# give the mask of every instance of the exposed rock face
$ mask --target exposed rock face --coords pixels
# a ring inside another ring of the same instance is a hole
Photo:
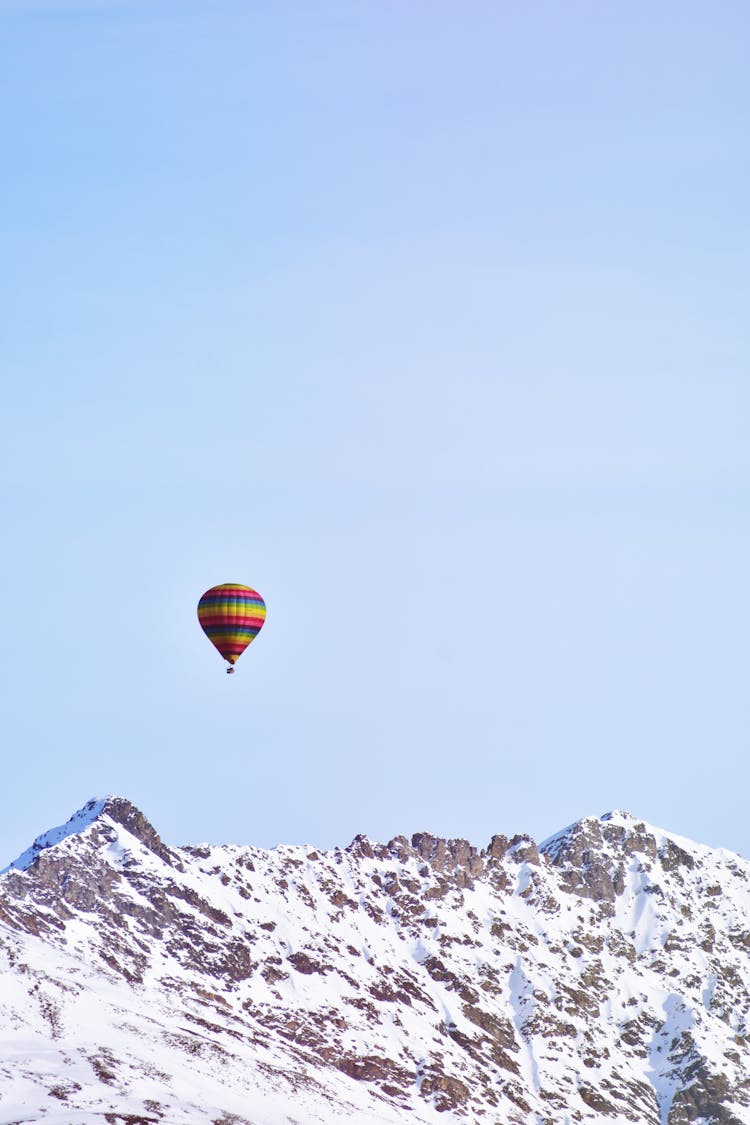
[[[84,1125],[105,1121],[274,1125],[316,1122],[483,1122],[489,1125],[560,1125],[583,1122],[648,1125],[750,1124],[750,862],[662,833],[622,813],[586,819],[539,846],[527,837],[494,836],[485,849],[423,833],[378,844],[358,836],[348,848],[325,853],[307,848],[167,847],[139,810],[119,797],[87,804],[68,824],[43,836],[0,877],[0,1121]]]

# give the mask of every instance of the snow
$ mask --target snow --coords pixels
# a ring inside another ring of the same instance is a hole
[[[49,830],[36,838],[32,845],[6,867],[0,870],[0,875],[4,874],[12,869],[25,870],[33,863],[42,850],[57,845],[69,836],[82,832],[98,819],[110,797],[91,799],[68,820],[65,824]]]
[[[726,1048],[750,1021],[750,971],[746,950],[730,936],[750,932],[750,864],[738,857],[692,843],[618,812],[589,818],[549,838],[536,865],[519,845],[483,876],[456,885],[451,870],[437,871],[407,848],[402,859],[371,843],[327,854],[303,847],[177,849],[180,867],[170,866],[107,812],[107,798],[90,802],[64,825],[43,835],[9,868],[0,884],[0,903],[33,905],[41,936],[0,922],[0,1125],[24,1121],[93,1125],[112,1111],[146,1116],[156,1102],[168,1125],[200,1125],[230,1113],[259,1125],[347,1121],[370,1125],[435,1125],[455,1120],[422,1092],[427,1076],[440,1072],[462,1081],[475,1097],[483,1078],[497,1091],[513,1081],[531,1108],[526,1116],[511,1116],[512,1101],[499,1119],[533,1125],[549,1120],[549,1091],[558,1096],[559,1120],[597,1121],[579,1097],[582,1084],[598,1090],[627,1089],[644,1121],[664,1124],[691,1061],[701,1058],[714,1074],[736,1074]],[[22,898],[34,888],[33,860],[52,847],[125,897],[113,930],[99,909],[65,909],[63,930],[53,901]],[[598,863],[622,864],[623,888],[611,903],[567,892],[555,863],[581,832],[595,840],[601,827],[623,830],[596,843]],[[413,1076],[399,1106],[373,1081],[359,1081],[336,1069],[332,1058],[386,1059]],[[510,1026],[517,1046],[508,1048],[518,1076],[490,1058],[479,1066],[460,1042],[477,1042],[482,1033],[473,1011]],[[250,952],[254,967],[245,978],[228,978],[221,968],[229,941]],[[155,937],[148,922],[159,902],[167,902],[175,923]],[[662,866],[662,852],[671,841],[689,857],[679,868]],[[377,998],[390,981],[412,988],[408,1002]],[[137,954],[143,967],[139,979],[127,979],[122,970]],[[310,973],[293,967],[298,953],[320,966]],[[612,1125],[633,1119],[631,1111],[607,1116]],[[743,1055],[737,1075],[750,1070]],[[277,979],[259,970],[277,967]]]

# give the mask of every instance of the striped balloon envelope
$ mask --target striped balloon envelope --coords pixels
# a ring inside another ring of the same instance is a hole
[[[226,583],[211,588],[202,595],[197,608],[199,622],[206,635],[222,656],[229,664],[228,673],[234,672],[233,666],[239,657],[255,638],[265,622],[266,606],[260,594],[250,587],[235,583]]]

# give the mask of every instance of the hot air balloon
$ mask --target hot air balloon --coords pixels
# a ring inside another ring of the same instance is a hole
[[[229,663],[228,675],[236,671],[233,666],[239,657],[255,638],[265,622],[266,608],[263,598],[253,588],[235,583],[226,583],[208,589],[200,598],[197,609],[199,622],[204,632],[223,658]]]

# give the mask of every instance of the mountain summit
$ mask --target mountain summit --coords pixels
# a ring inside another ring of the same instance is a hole
[[[103,798],[92,798],[63,825],[47,831],[37,838],[29,848],[0,873],[4,874],[11,869],[27,870],[43,851],[60,843],[69,836],[82,833],[93,825],[101,821],[106,833],[106,823],[110,821],[110,831],[121,827],[170,865],[174,859],[173,854],[162,843],[154,829],[139,810],[127,799],[111,795]]]
[[[698,845],[622,813],[586,818],[537,845],[527,836],[494,836],[485,848],[423,832],[378,844],[363,836],[328,853],[307,847],[167,847],[140,811],[123,797],[91,800],[65,824],[44,834],[0,876],[0,1121],[69,1125],[163,1122],[167,1125],[307,1125],[313,1123],[485,1122],[489,1125],[562,1125],[583,1122],[728,1125],[750,1122],[750,863],[733,854]]]

